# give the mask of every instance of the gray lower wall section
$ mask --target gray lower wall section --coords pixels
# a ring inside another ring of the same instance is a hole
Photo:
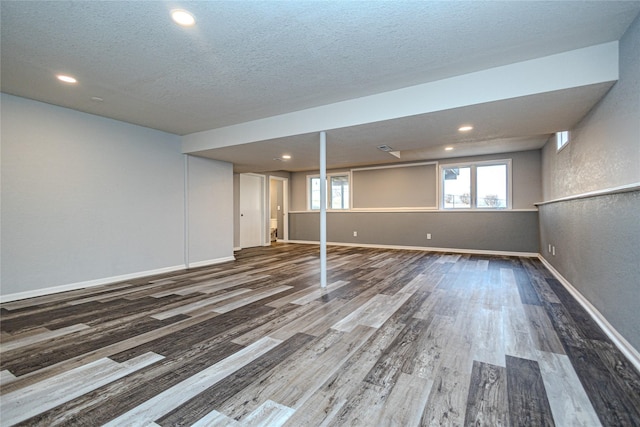
[[[542,253],[546,260],[583,295],[633,347],[640,350],[640,330],[638,326],[638,311],[640,304],[640,191],[561,202],[540,206],[541,234]],[[551,255],[548,251],[548,244],[555,245],[556,255]]]
[[[327,212],[327,240],[331,242],[444,248],[538,253],[538,211],[502,211],[495,212]],[[319,213],[290,213],[290,240],[319,241]],[[431,233],[433,239],[427,240],[427,233]],[[354,231],[358,233],[357,237],[352,236]]]

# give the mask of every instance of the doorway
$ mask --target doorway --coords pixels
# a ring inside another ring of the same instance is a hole
[[[269,206],[269,219],[270,237],[271,241],[288,241],[288,179],[274,176],[270,176]]]
[[[240,248],[246,248],[260,246],[264,245],[265,228],[264,201],[264,193],[265,177],[261,175],[247,174],[240,174]]]

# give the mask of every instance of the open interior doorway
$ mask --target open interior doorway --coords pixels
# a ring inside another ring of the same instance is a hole
[[[271,241],[288,241],[288,179],[274,176],[270,176],[269,207],[269,224],[270,232],[269,234]]]

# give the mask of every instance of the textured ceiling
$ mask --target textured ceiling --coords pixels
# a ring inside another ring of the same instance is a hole
[[[31,1],[1,1],[1,91],[182,135],[216,128],[400,88],[619,39],[640,10],[640,1],[548,2],[352,1],[169,1]],[[176,26],[169,18],[170,9],[186,8],[196,16],[197,25],[187,29]],[[61,84],[54,79],[56,73],[70,73],[80,81],[75,87]],[[511,137],[531,136],[523,132],[513,131]],[[92,96],[102,98],[102,102],[91,101]],[[403,139],[402,135],[388,135],[392,138]]]

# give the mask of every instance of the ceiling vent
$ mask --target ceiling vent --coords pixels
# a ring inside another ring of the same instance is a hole
[[[387,145],[381,145],[376,148],[380,149],[382,151],[386,152],[390,152],[394,149]]]

